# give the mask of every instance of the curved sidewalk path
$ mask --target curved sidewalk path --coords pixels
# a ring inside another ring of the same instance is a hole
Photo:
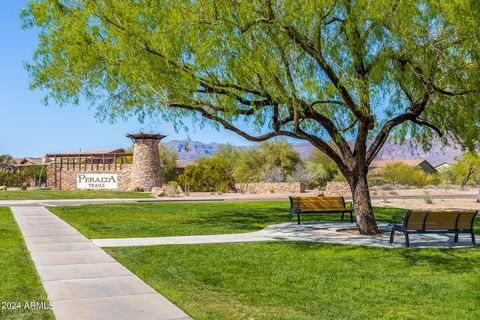
[[[48,296],[50,302],[53,302],[53,310],[57,320],[91,320],[95,319],[104,320],[112,319],[119,320],[140,320],[144,319],[161,320],[185,320],[191,318],[167,299],[157,292],[68,224],[43,207],[36,206],[32,207],[11,207],[11,209],[19,226]]]
[[[359,235],[357,230],[353,230],[356,224],[344,222],[319,222],[309,223],[307,222],[300,225],[294,223],[276,224],[256,232],[233,234],[190,236],[159,237],[135,238],[92,239],[94,243],[101,247],[143,246],[154,245],[187,244],[225,243],[246,242],[275,241],[303,241],[325,243],[334,243],[348,245],[359,245],[373,247],[396,248],[404,248],[404,236],[400,233],[396,233],[394,245],[389,243],[390,231],[388,224],[379,224],[379,229],[384,233],[374,236]],[[441,234],[416,234],[410,236],[410,248],[452,248],[471,247],[470,235],[460,235],[458,244],[453,242],[454,236]]]

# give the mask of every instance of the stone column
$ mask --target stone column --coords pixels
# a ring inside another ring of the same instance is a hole
[[[162,175],[158,147],[158,142],[166,136],[158,134],[142,134],[130,134],[126,135],[134,142],[133,161],[131,173],[131,181],[129,189],[131,191],[138,190],[151,191],[152,188],[162,186]]]

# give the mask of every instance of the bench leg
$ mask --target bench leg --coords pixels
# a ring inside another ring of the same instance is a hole
[[[390,236],[390,244],[393,244],[394,240],[395,228],[392,228]]]
[[[289,222],[292,222],[292,216],[293,214],[292,209],[289,214]]]
[[[454,243],[457,243],[458,241],[459,234],[457,233],[456,232],[454,239]]]
[[[353,214],[354,213],[350,212],[350,222],[353,223]]]
[[[300,218],[300,214],[301,213],[297,212],[297,224],[300,225],[301,223]]]
[[[344,212],[342,212],[341,219],[342,223],[344,220]]]
[[[405,232],[405,246],[408,247],[410,246],[409,240],[409,236],[408,232]]]
[[[475,242],[475,235],[473,231],[472,231],[471,235],[472,245],[475,246],[476,245]]]

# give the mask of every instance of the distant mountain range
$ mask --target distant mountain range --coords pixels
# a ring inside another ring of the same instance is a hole
[[[461,156],[462,152],[460,147],[454,145],[446,146],[434,145],[430,150],[426,151],[421,147],[409,142],[402,145],[396,144],[393,140],[389,140],[380,151],[376,158],[378,160],[399,160],[426,159],[435,166],[444,162],[453,162],[455,157]],[[178,159],[192,161],[204,156],[212,156],[222,144],[216,143],[203,143],[198,141],[188,140],[171,140],[163,144],[172,148],[178,152]],[[313,147],[307,143],[296,143],[291,145],[303,158],[307,158],[313,151]]]

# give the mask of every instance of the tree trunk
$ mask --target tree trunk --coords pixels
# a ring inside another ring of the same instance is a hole
[[[371,201],[366,172],[357,172],[352,178],[352,183],[350,184],[352,193],[356,219],[357,225],[359,229],[360,234],[377,234],[379,233],[377,225],[375,219],[372,205]]]

